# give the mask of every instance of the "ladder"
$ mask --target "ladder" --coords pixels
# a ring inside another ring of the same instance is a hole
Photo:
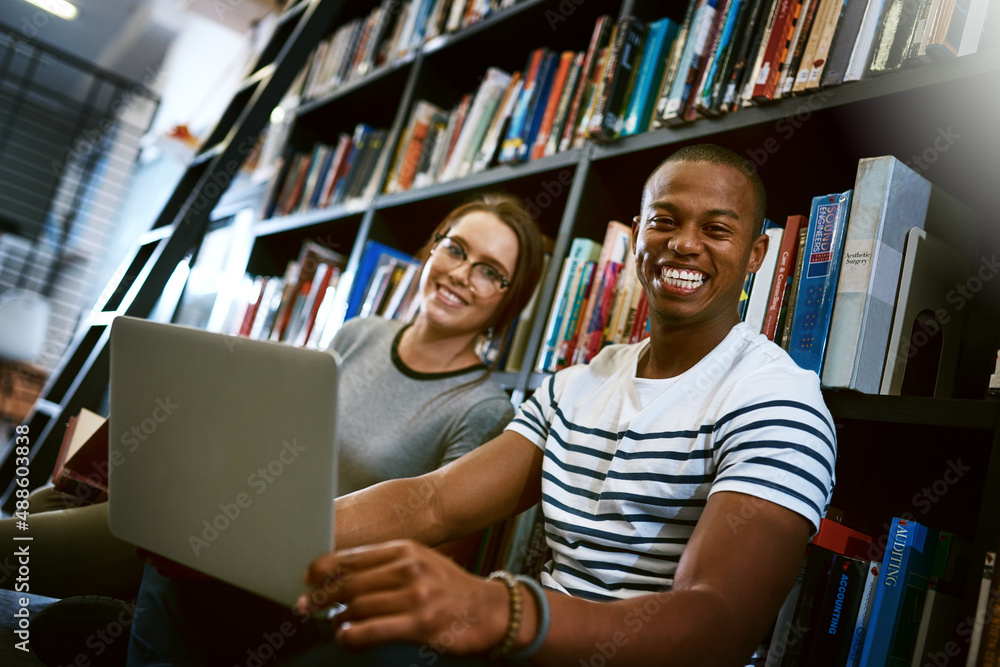
[[[133,255],[125,261],[71,341],[26,422],[30,463],[27,467],[11,445],[0,465],[0,484],[5,485],[0,500],[4,512],[13,514],[15,503],[15,475],[28,478],[28,489],[35,489],[47,483],[53,469],[67,421],[83,408],[95,409],[101,401],[109,383],[109,339],[112,320],[117,316],[148,317],[177,265],[201,242],[213,209],[254,146],[270,115],[304,65],[314,45],[326,34],[344,5],[344,0],[302,0],[283,11],[268,42],[200,150],[191,161],[149,232],[142,236]],[[14,440],[23,447],[24,439]]]

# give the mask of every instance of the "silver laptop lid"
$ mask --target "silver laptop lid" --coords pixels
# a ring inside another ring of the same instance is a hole
[[[335,431],[337,362],[333,354],[123,317],[114,319],[110,338],[109,528],[116,537],[274,601],[290,606],[305,589],[301,576],[310,561],[331,549],[336,473]]]

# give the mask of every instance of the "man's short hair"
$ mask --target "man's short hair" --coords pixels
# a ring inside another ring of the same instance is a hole
[[[661,162],[648,178],[644,186],[643,195],[643,205],[650,181],[657,172],[668,163],[679,162],[704,162],[726,166],[734,169],[746,176],[752,188],[754,199],[753,219],[754,225],[753,239],[761,234],[766,210],[766,192],[763,183],[754,167],[750,162],[731,150],[712,144],[698,144],[679,149]]]

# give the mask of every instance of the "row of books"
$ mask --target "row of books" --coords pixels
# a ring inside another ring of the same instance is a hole
[[[954,364],[947,361],[957,356],[965,313],[955,288],[966,284],[976,255],[980,225],[979,215],[892,156],[861,159],[853,190],[813,198],[809,215],[789,215],[783,227],[765,220],[764,232],[769,238],[769,248],[757,273],[747,275],[740,311],[744,321],[786,349],[799,366],[816,372],[827,387],[888,394],[950,395]],[[648,303],[636,276],[628,226],[612,220],[602,245],[586,238],[575,239],[563,263],[534,370],[549,373],[574,363],[587,363],[605,344],[638,342],[648,335]],[[929,358],[933,368],[929,388],[920,360]]]
[[[770,248],[760,269],[745,282],[745,321],[784,347],[801,367],[815,371],[827,388],[850,389],[873,394],[950,395],[954,364],[947,360],[957,358],[964,318],[963,308],[956,303],[954,289],[968,280],[976,254],[980,227],[980,216],[892,156],[861,159],[853,190],[813,198],[809,216],[789,215],[784,228],[769,225]],[[931,374],[919,373],[921,358],[932,365]],[[928,346],[926,338],[938,341]]]
[[[356,18],[341,25],[330,35],[318,43],[300,77],[300,94],[303,99],[313,99],[327,94],[340,86],[360,78],[378,68],[392,63],[412,53],[429,41],[473,24],[500,10],[515,4],[515,0],[385,0],[364,18]]]
[[[900,68],[977,52],[989,0],[958,3],[933,0],[690,0],[680,25],[667,17],[647,24],[628,16],[609,29],[607,17],[599,18],[588,54],[593,85],[580,133],[600,141],[726,113],[754,103],[760,103],[860,79]]]
[[[560,54],[541,47],[531,53],[524,71],[511,74],[497,68],[488,68],[477,91],[463,96],[455,106],[446,110],[426,100],[418,100],[413,106],[409,120],[399,142],[385,188],[390,193],[464,177],[484,170],[493,165],[521,162],[554,154],[569,147],[562,139],[571,126],[567,120],[579,77],[583,54],[567,51]]]
[[[563,263],[535,366],[536,371],[554,371],[576,363],[588,363],[605,344],[639,342],[648,336],[648,305],[645,293],[636,275],[634,254],[631,250],[631,228],[621,222],[611,221],[608,225],[603,243],[599,244],[587,238],[575,238]]]
[[[411,322],[420,306],[418,291],[422,263],[413,256],[370,238],[365,245],[347,297],[343,318],[335,317],[334,306],[340,275],[346,263],[344,257],[310,240],[304,242],[298,258],[288,264],[281,277],[245,275],[238,295],[234,300],[222,329],[227,333],[321,349],[329,346],[341,322],[356,317],[380,316],[405,322]],[[496,363],[499,370],[516,373],[520,368],[533,325],[540,286],[544,281],[544,272],[530,299],[504,338],[485,338],[477,351],[487,364]]]
[[[971,544],[951,532],[933,530],[910,518],[893,518],[884,548],[868,535],[824,517],[820,529],[807,548],[796,582],[783,604],[772,631],[754,657],[752,664],[769,667],[820,666],[882,667],[888,665],[948,664],[968,647],[966,666],[995,665],[1000,618],[991,611],[996,600],[995,553],[986,554],[981,591],[966,591],[966,575],[973,566]],[[965,593],[977,593],[980,610],[968,618],[959,617]]]
[[[384,153],[383,149],[388,132],[360,123],[351,135],[342,132],[335,147],[318,141],[310,152],[298,152],[288,147],[276,170],[277,176],[271,182],[271,192],[264,214],[267,218],[324,208],[359,198],[368,198],[374,194],[373,176],[377,173]]]
[[[230,334],[265,340],[284,342],[298,346],[319,347],[331,314],[340,276],[346,265],[346,257],[308,239],[303,244],[297,259],[289,263],[283,276],[260,276],[246,275],[237,295],[231,305],[222,330]]]

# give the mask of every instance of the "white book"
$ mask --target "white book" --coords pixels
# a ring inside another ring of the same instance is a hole
[[[854,47],[852,51],[844,77],[844,81],[853,81],[860,80],[866,70],[884,5],[884,0],[869,0],[862,21]]]
[[[969,55],[977,52],[985,23],[990,0],[971,0],[957,56]],[[994,9],[995,12],[1000,12],[1000,7]]]
[[[754,279],[744,320],[756,332],[761,332],[767,310],[772,285],[779,255],[784,230],[780,227],[772,227],[765,232],[769,238],[769,245],[762,263]]]
[[[439,179],[442,183],[466,175],[471,167],[472,156],[467,160],[467,153],[478,151],[478,145],[472,145],[477,134],[482,140],[482,133],[477,132],[481,123],[486,122],[483,117],[491,107],[499,102],[510,81],[510,74],[494,67],[490,67],[474,98],[460,132],[453,151]]]

